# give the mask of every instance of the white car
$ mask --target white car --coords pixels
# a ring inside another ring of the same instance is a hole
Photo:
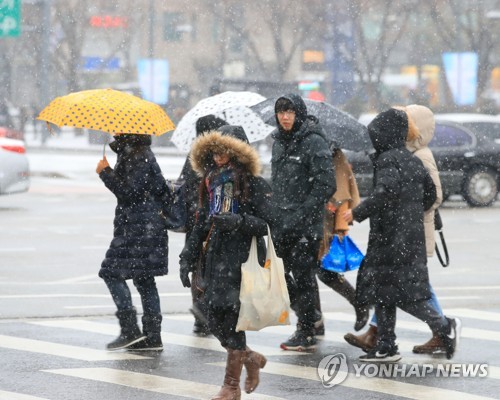
[[[2,137],[0,137],[0,195],[24,192],[28,191],[30,184],[30,172],[28,159],[25,153],[25,146],[23,141]]]

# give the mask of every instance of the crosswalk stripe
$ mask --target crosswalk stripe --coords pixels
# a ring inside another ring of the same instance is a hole
[[[203,400],[208,398],[208,395],[218,393],[220,386],[213,385],[155,375],[108,368],[76,368],[74,369],[64,369],[44,370],[44,372],[86,379],[119,385],[153,392]],[[242,393],[242,399],[271,400],[284,400],[283,398],[255,393],[249,395]]]
[[[489,312],[485,311],[468,309],[460,308],[452,308],[450,309],[446,309],[446,311],[449,315],[467,318],[484,320],[496,322],[500,322],[500,313]]]
[[[0,390],[0,400],[46,400],[48,399],[44,398],[28,395],[12,392],[4,391]]]
[[[462,327],[461,336],[464,337],[476,339],[493,341],[500,342],[500,336],[498,331],[464,327]],[[422,322],[414,322],[397,319],[396,329],[399,328],[422,332],[429,332],[428,326]],[[323,317],[328,319],[340,321],[352,321],[353,315],[340,312],[327,312],[323,313]]]
[[[449,399],[460,400],[490,400],[492,398],[451,390],[406,383],[393,380],[373,377],[367,377],[362,375],[358,377],[353,373],[349,373],[347,379],[339,385],[341,386],[366,391],[388,394],[394,396],[398,396],[410,399],[421,400]],[[272,362],[268,362],[265,367],[261,372],[295,378],[319,381],[317,369],[313,367],[299,366],[288,364]],[[209,363],[213,365],[224,367],[226,363]]]
[[[37,340],[8,336],[0,335],[0,347],[7,348],[15,350],[26,351],[74,359],[86,361],[102,361],[125,360],[129,360],[150,359],[150,357],[141,356],[134,354],[111,352],[67,345]]]
[[[30,324],[44,326],[78,330],[108,335],[116,335],[117,327],[111,324],[80,320],[54,320],[50,321],[30,321]],[[198,337],[190,335],[184,335],[167,332],[162,332],[162,341],[165,343],[209,350],[221,352],[226,352],[217,339],[213,338]],[[297,354],[291,354],[280,349],[278,345],[275,347],[256,345],[251,345],[252,349],[268,356],[279,355],[290,355],[297,356]],[[302,353],[300,355],[306,355]]]

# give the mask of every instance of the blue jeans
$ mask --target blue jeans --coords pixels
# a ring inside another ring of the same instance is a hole
[[[154,315],[161,314],[160,300],[154,277],[142,277],[133,279],[133,283],[140,295],[144,314]],[[132,298],[130,290],[125,280],[114,278],[103,278],[119,311],[129,310],[133,308]]]
[[[428,301],[428,304],[438,312],[440,316],[444,316],[444,314],[441,308],[436,295],[432,287],[430,285],[431,297]],[[375,326],[377,326],[377,321],[376,314],[374,313],[370,322],[370,325]]]

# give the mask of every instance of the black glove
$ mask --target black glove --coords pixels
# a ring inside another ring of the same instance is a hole
[[[191,287],[191,283],[189,277],[189,273],[193,271],[191,264],[189,263],[185,260],[181,259],[179,263],[180,267],[180,278],[182,283],[184,287],[189,288]]]
[[[241,215],[228,212],[224,212],[214,216],[213,219],[214,224],[221,232],[225,232],[232,231],[238,229],[243,221],[243,217]]]

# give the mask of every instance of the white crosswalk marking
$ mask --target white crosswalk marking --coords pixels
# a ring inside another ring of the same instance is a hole
[[[475,310],[459,308],[453,308],[451,309],[446,309],[446,313],[450,315],[450,316],[454,316],[466,318],[476,319],[489,321],[500,322],[500,313],[488,312],[487,311]]]
[[[462,400],[484,400],[493,398],[465,393],[453,390],[443,389],[401,382],[393,380],[378,378],[361,376],[357,377],[353,373],[349,373],[348,378],[339,385],[342,386],[360,390],[382,393],[398,396],[410,399],[421,400],[451,399]],[[262,372],[271,374],[318,381],[318,376],[317,369],[312,367],[291,365],[280,363],[268,362]],[[212,363],[211,365],[225,366],[225,363]]]
[[[116,335],[117,329],[115,325],[82,320],[54,320],[50,321],[36,321],[30,322],[31,324],[68,329],[76,329],[82,331],[111,335]],[[215,338],[198,337],[190,335],[183,335],[166,332],[162,332],[162,339],[165,344],[179,345],[221,352],[227,352]],[[297,356],[297,353],[283,352],[277,345],[273,347],[256,345],[251,348],[268,356],[277,355],[290,355]],[[301,355],[307,355],[303,353],[298,353]]]
[[[154,392],[203,400],[209,398],[210,394],[215,395],[218,391],[220,386],[205,384],[197,382],[170,378],[160,376],[106,368],[78,368],[72,369],[43,370],[46,372],[68,376],[121,385],[133,388]],[[271,400],[285,400],[280,397],[270,396],[254,393],[250,396],[242,392],[242,399]]]
[[[26,352],[31,352],[75,360],[85,361],[85,364],[65,361],[45,367],[42,373],[51,373],[53,377],[66,376],[62,383],[72,385],[75,378],[109,384],[107,390],[116,390],[110,385],[117,385],[145,391],[143,396],[153,392],[168,396],[201,399],[207,399],[218,391],[220,382],[207,378],[207,376],[222,379],[225,362],[206,362],[201,356],[196,362],[200,364],[199,372],[211,374],[201,378],[188,369],[177,372],[173,379],[169,370],[145,370],[143,360],[168,360],[171,353],[181,357],[189,356],[193,350],[183,350],[180,346],[226,353],[214,337],[196,337],[183,328],[190,329],[193,317],[189,314],[165,314],[162,336],[166,351],[157,357],[149,353],[112,352],[5,335],[0,335],[0,347]],[[361,391],[361,397],[368,398],[372,396],[431,400],[452,398],[456,400],[488,400],[495,392],[490,390],[500,379],[500,367],[493,365],[493,358],[486,356],[488,377],[470,378],[471,386],[466,385],[465,378],[458,378],[456,386],[429,375],[429,380],[421,379],[382,378],[354,375],[354,368],[359,363],[356,357],[362,354],[361,350],[350,348],[343,338],[354,322],[354,314],[339,312],[323,313],[327,324],[325,337],[318,349],[319,356],[343,352],[349,357],[350,371],[347,379],[339,385],[345,390],[353,389],[353,395]],[[316,367],[321,357],[314,361],[308,353],[285,352],[278,348],[280,341],[294,331],[295,325],[268,327],[257,333],[249,333],[249,345],[255,350],[272,357],[262,371],[263,382],[274,382],[278,379],[295,383],[295,391],[304,388],[303,399],[308,398],[308,389],[317,388],[324,390],[321,395],[335,394],[334,389],[322,388]],[[411,352],[416,337],[423,331],[431,337],[427,325],[402,314],[397,323],[397,328],[403,331],[400,336],[411,340],[397,340],[403,358],[399,365],[407,366],[429,364],[435,367],[453,363],[464,364],[471,361],[470,354],[459,352],[453,361],[425,355],[414,356]],[[23,320],[20,324],[44,327],[44,338],[50,338],[51,329],[61,330],[67,329],[72,338],[81,337],[87,332],[115,337],[119,329],[115,320],[77,319]],[[457,308],[447,310],[448,314],[462,317],[466,322],[463,337],[498,342],[495,323],[500,322],[500,313]],[[15,393],[0,390],[0,400],[49,400],[27,394]],[[478,319],[491,322],[488,329],[467,328],[474,325],[468,319]],[[283,398],[254,393],[247,395],[242,393],[242,399],[279,399]],[[262,391],[286,397],[287,389],[271,389],[263,384]],[[136,360],[139,362],[104,364],[100,361]],[[209,361],[216,361],[224,359],[219,356]],[[101,347],[98,338],[94,347]],[[217,383],[206,384],[198,380]],[[27,388],[26,392],[38,393]],[[37,368],[35,372],[41,374],[41,370]],[[302,383],[293,379],[303,379]]]
[[[4,391],[0,390],[0,400],[47,400],[46,398],[38,397],[19,393]]]
[[[44,341],[0,335],[0,347],[23,351],[27,351],[44,354],[80,360],[87,361],[101,361],[124,360],[134,360],[146,359],[150,358],[128,353],[122,353],[102,351],[93,349],[60,344]]]
[[[472,328],[466,326],[462,328],[462,337],[472,338],[476,339],[493,341],[500,342],[500,334],[496,331],[482,329]],[[429,328],[425,323],[419,322],[403,321],[405,320],[397,319],[396,330],[399,328],[407,329],[415,331],[424,332],[429,332]],[[353,317],[352,315],[346,313],[336,312],[330,312],[326,313],[323,313],[323,317],[333,320],[342,321],[352,321]]]

